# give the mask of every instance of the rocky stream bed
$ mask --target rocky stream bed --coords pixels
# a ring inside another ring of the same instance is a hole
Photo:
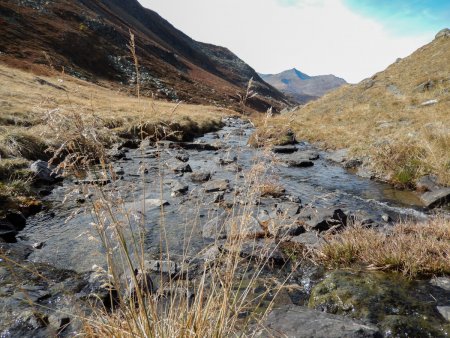
[[[202,264],[217,252],[228,250],[225,238],[234,236],[232,221],[244,217],[245,228],[240,229],[250,240],[239,249],[243,258],[266,258],[269,262],[260,278],[290,285],[277,295],[274,308],[265,321],[265,329],[255,328],[253,334],[263,337],[448,337],[450,330],[450,278],[444,277],[422,280],[409,280],[399,274],[364,271],[329,271],[306,260],[293,271],[281,246],[277,246],[277,239],[311,248],[322,243],[321,233],[347,225],[355,220],[380,231],[389,231],[395,222],[408,219],[424,220],[431,215],[415,192],[397,190],[388,185],[355,175],[332,161],[333,157],[304,142],[291,146],[275,147],[272,151],[253,149],[246,145],[253,130],[252,124],[237,118],[226,118],[220,131],[207,134],[191,143],[160,142],[156,145],[144,141],[138,147],[115,149],[113,167],[113,178],[93,175],[83,179],[67,178],[61,183],[49,185],[44,210],[28,218],[25,225],[13,239],[0,244],[6,255],[0,262],[0,337],[25,337],[72,336],[81,330],[81,323],[75,314],[89,314],[94,299],[108,302],[109,294],[95,270],[105,267],[105,251],[92,225],[95,219],[91,211],[96,189],[119,199],[126,210],[136,217],[136,230],[140,220],[144,219],[145,254],[150,272],[182,276],[183,265],[202,270]],[[285,189],[274,196],[244,196],[244,191],[249,184],[248,169],[260,165],[269,179]],[[170,261],[158,261],[162,252],[170,251]],[[264,292],[264,286],[259,286],[253,292]]]

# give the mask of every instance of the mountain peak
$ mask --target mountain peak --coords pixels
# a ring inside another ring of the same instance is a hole
[[[303,80],[306,80],[311,78],[310,76],[302,72],[295,68],[292,68],[292,70],[297,77]]]

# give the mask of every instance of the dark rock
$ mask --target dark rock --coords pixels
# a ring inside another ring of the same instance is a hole
[[[289,305],[274,310],[269,314],[266,320],[262,323],[263,329],[256,329],[256,337],[288,337],[292,338],[301,337],[328,338],[357,338],[382,337],[377,327],[343,317],[316,311],[307,308],[294,305]]]
[[[271,219],[267,227],[269,233],[277,239],[285,240],[288,237],[297,236],[305,232],[304,226],[300,224],[296,221],[292,219]]]
[[[202,151],[216,151],[220,149],[220,147],[214,145],[203,143],[179,142],[181,143],[177,143],[178,146],[184,149]]]
[[[282,154],[290,154],[298,151],[298,148],[294,145],[287,145],[285,146],[276,146],[272,147],[272,152]]]
[[[218,158],[216,161],[217,164],[222,165],[224,166],[229,165],[236,162],[237,160],[237,156],[233,156],[229,154],[227,156]]]
[[[62,333],[67,327],[70,324],[71,320],[67,313],[62,314],[64,313],[57,312],[52,314],[48,317],[48,322],[50,327],[56,330],[56,331],[58,335]]]
[[[189,186],[179,181],[176,181],[176,182],[172,184],[172,196],[178,196],[183,195],[187,193],[189,189]]]
[[[44,247],[44,242],[37,242],[35,243],[31,246],[35,249],[40,249]]]
[[[121,150],[125,148],[132,149],[137,149],[142,141],[135,139],[130,139],[122,142],[117,148],[119,150]]]
[[[169,160],[165,162],[165,164],[167,168],[169,168],[171,171],[179,173],[192,172],[192,170],[189,164],[185,163],[174,158]]]
[[[200,183],[208,181],[211,179],[211,173],[209,172],[199,171],[201,172],[195,172],[190,175],[190,177],[193,182]]]
[[[223,180],[215,180],[207,182],[204,184],[203,185],[204,190],[208,193],[212,192],[225,191],[229,189],[230,189],[230,187],[229,180],[225,179],[221,179]]]
[[[421,199],[425,206],[429,208],[433,208],[441,206],[450,203],[450,188],[443,188],[436,190],[427,192],[421,195]]]
[[[336,229],[347,225],[347,216],[341,209],[327,208],[304,208],[300,213],[300,217],[304,219],[308,229],[310,231],[312,230],[321,232],[334,228]]]
[[[428,175],[421,177],[416,183],[416,188],[418,191],[425,192],[438,190],[442,188],[436,181],[436,177],[432,175]]]
[[[314,163],[311,161],[307,159],[297,159],[295,160],[288,160],[284,162],[286,166],[291,167],[302,168],[306,168],[314,166]]]
[[[122,148],[123,149],[119,149],[119,146],[121,146],[117,144],[107,151],[107,153],[108,157],[113,158],[111,159],[118,160],[125,159],[126,157],[127,150]]]
[[[111,180],[109,179],[87,179],[85,180],[81,180],[77,182],[76,183],[76,184],[83,185],[91,185],[104,186],[111,183]]]
[[[49,163],[41,160],[37,161],[33,162],[30,167],[30,171],[33,172],[38,180],[49,183],[53,183],[61,179],[61,177],[53,170],[56,168],[49,168]]]
[[[24,229],[26,225],[26,219],[24,215],[21,212],[12,210],[8,210],[7,214],[6,215],[6,220],[13,226],[15,230],[20,231]]]
[[[175,155],[175,158],[183,162],[188,162],[189,160],[189,155],[186,153],[179,153]]]
[[[8,243],[15,243],[16,241],[16,236],[18,233],[10,223],[6,220],[1,220],[0,218],[0,238],[7,242]]]

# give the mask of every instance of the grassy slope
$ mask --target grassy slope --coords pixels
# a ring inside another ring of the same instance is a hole
[[[405,186],[413,186],[415,181],[422,175],[428,173],[436,174],[441,184],[450,185],[450,39],[443,37],[436,40],[418,50],[410,56],[391,65],[387,69],[356,85],[348,85],[330,93],[318,100],[310,103],[289,115],[273,119],[273,126],[288,126],[294,130],[299,138],[321,143],[326,148],[350,148],[352,155],[364,159],[366,164],[380,177],[393,183]],[[417,86],[431,79],[435,85],[430,90],[418,91]],[[429,106],[421,106],[421,103],[435,98],[439,103]]]
[[[61,74],[54,77],[39,76],[0,64],[0,201],[10,200],[15,195],[28,194],[29,184],[23,183],[30,178],[25,169],[33,161],[39,159],[47,160],[50,156],[45,150],[50,146],[57,148],[62,142],[67,141],[69,130],[61,128],[62,123],[55,123],[55,119],[70,118],[76,115],[81,117],[84,123],[106,136],[104,139],[111,143],[123,138],[135,137],[137,132],[141,127],[152,132],[161,131],[163,127],[168,127],[174,132],[179,132],[177,137],[185,139],[216,128],[220,123],[221,116],[236,113],[227,109],[197,105],[179,105],[145,98],[139,99],[135,97]],[[60,130],[54,128],[59,126]]]

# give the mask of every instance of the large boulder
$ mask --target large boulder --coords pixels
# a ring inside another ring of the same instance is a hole
[[[441,206],[450,203],[450,188],[441,188],[433,191],[429,191],[421,195],[421,199],[425,206],[429,208],[433,208]]]
[[[263,328],[256,330],[256,337],[287,337],[292,338],[299,337],[332,338],[346,338],[382,337],[377,327],[359,321],[353,320],[340,316],[315,311],[304,307],[293,305],[288,305],[273,310],[261,324]]]
[[[49,183],[53,183],[61,178],[55,170],[55,168],[49,166],[48,162],[40,160],[37,160],[31,164],[30,169],[35,175],[38,180]]]

